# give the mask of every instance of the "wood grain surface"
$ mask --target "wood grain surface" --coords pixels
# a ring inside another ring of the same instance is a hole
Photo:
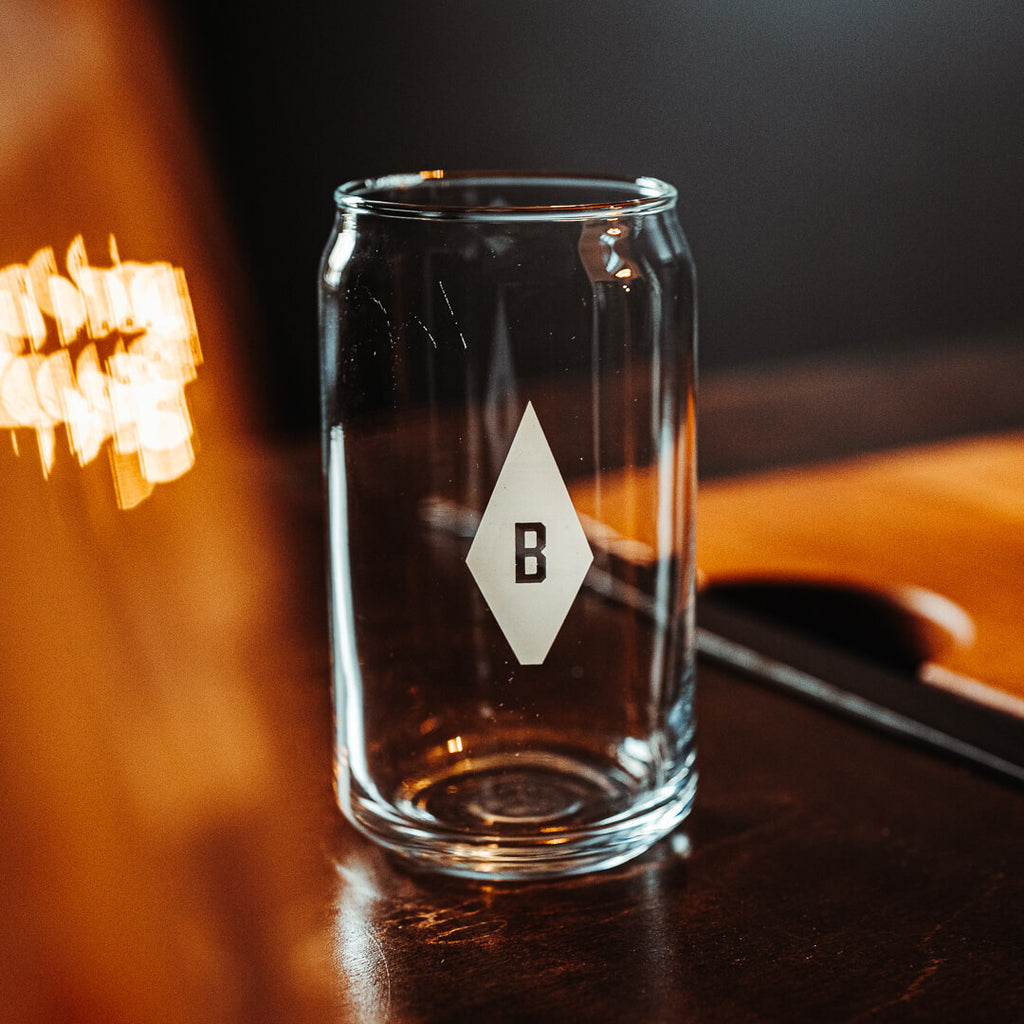
[[[330,831],[336,875],[329,928],[337,979],[338,1021],[366,1024],[451,1024],[474,1021],[613,1024],[627,1020],[656,1024],[856,1024],[875,1022],[1019,1021],[1024,1013],[1024,982],[1016,953],[1023,927],[1024,807],[1019,792],[704,665],[698,682],[702,772],[697,805],[686,827],[643,858],[614,872],[551,884],[488,886],[405,872],[339,822]]]
[[[741,580],[806,581],[872,591],[930,623],[928,657],[920,672],[926,681],[963,689],[983,699],[1000,700],[975,686],[975,682],[1024,700],[1024,436],[1015,432],[856,458],[836,463],[710,482],[700,489],[697,559],[707,584]]]
[[[304,637],[306,671],[293,682],[305,693],[321,743],[311,758],[322,799],[321,840],[331,869],[324,888],[325,952],[331,960],[338,1024],[452,1024],[473,1021],[612,1024],[627,1019],[653,1024],[777,1024],[979,1020],[1007,1023],[1024,1019],[1024,977],[1019,970],[1018,941],[1024,927],[1024,804],[1018,789],[709,665],[698,666],[699,782],[697,804],[685,827],[634,863],[609,873],[551,883],[482,884],[407,871],[349,828],[334,806],[327,757],[331,742],[326,641],[321,620],[311,615]],[[319,600],[323,561],[315,459],[288,456],[259,464],[286,503],[297,572],[310,581],[309,608]]]
[[[923,680],[1024,715],[1024,432],[1012,432],[703,482],[698,493],[697,558],[702,585],[712,587],[749,583],[810,586],[872,596],[914,625],[925,650],[918,669]],[[656,538],[645,533],[644,517],[634,517],[626,510],[657,501],[653,470],[640,470],[605,479],[600,510],[587,503],[586,495],[573,494],[580,511],[654,551]]]

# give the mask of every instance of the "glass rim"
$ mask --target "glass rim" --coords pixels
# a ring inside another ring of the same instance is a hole
[[[338,211],[418,219],[477,220],[576,220],[655,212],[673,208],[678,197],[675,187],[656,177],[644,176],[634,178],[609,175],[562,172],[502,170],[462,171],[431,170],[415,173],[395,174],[346,182],[335,190],[334,197]],[[414,197],[418,187],[448,182],[465,187],[545,187],[566,190],[608,190],[609,200],[538,204],[481,205],[455,202],[420,201]],[[408,191],[409,199],[396,200],[393,193]],[[388,193],[385,199],[374,193]]]

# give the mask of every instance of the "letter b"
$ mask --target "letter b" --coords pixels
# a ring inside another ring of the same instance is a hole
[[[546,577],[546,558],[543,553],[546,542],[546,529],[544,524],[539,522],[516,523],[515,524],[515,551],[516,583],[530,583],[543,582]]]

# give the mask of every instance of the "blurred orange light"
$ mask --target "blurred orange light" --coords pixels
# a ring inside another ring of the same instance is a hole
[[[121,262],[114,237],[110,238],[111,267],[91,267],[81,235],[70,245],[66,260],[68,279],[59,275],[52,248],[40,249],[27,264],[0,269],[0,429],[8,428],[17,454],[17,428],[34,429],[45,477],[54,466],[56,429],[63,424],[70,449],[82,467],[94,460],[108,439],[118,507],[131,508],[151,494],[156,484],[179,478],[194,465],[193,428],[184,392],[202,360],[190,297],[183,272],[168,263]],[[101,360],[96,342],[104,341],[111,354]]]

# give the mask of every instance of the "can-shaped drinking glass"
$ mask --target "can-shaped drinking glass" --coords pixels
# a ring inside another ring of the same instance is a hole
[[[662,181],[510,172],[456,173],[433,171],[350,183],[336,190],[337,217],[322,260],[320,283],[322,413],[338,801],[347,818],[370,837],[426,868],[493,880],[549,877],[606,868],[638,855],[681,823],[692,805],[696,782],[694,751],[695,276],[688,247],[675,215],[676,190]]]

